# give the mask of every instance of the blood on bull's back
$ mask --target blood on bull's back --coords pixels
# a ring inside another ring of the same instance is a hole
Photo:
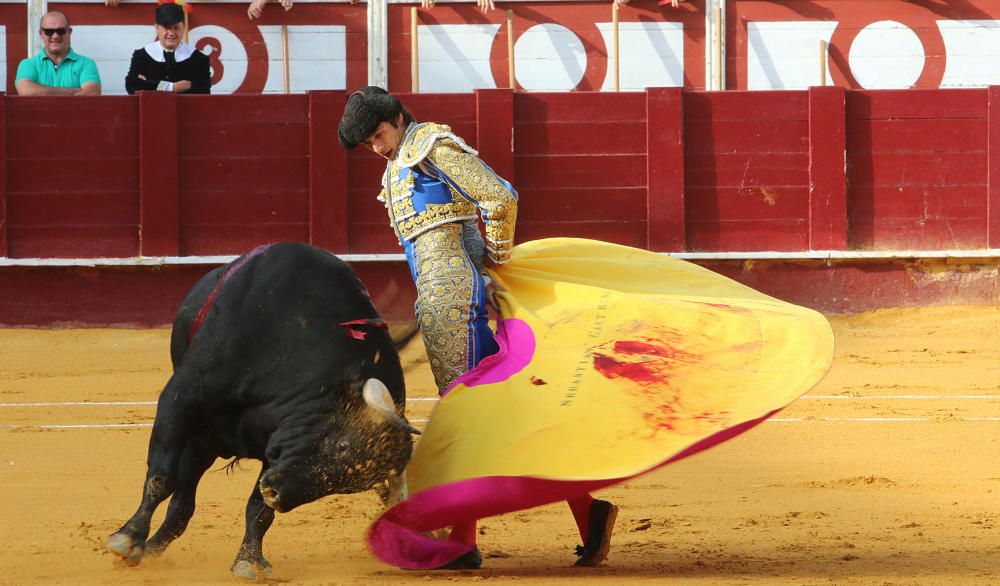
[[[147,475],[139,511],[109,539],[109,550],[136,564],[147,553],[159,553],[183,532],[194,511],[194,492],[202,475],[218,457],[261,459],[263,469],[247,503],[247,531],[232,570],[240,577],[260,577],[271,572],[260,543],[275,515],[330,494],[356,492],[376,487],[385,501],[392,500],[405,484],[400,476],[410,456],[412,427],[404,420],[405,390],[401,365],[388,333],[362,283],[347,264],[328,252],[305,244],[285,243],[260,247],[225,266],[210,272],[192,288],[177,313],[170,342],[174,373],[161,394],[150,442]],[[165,498],[172,497],[164,523],[147,542],[152,512]]]

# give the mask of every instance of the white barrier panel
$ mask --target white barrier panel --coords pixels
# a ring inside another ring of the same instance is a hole
[[[302,92],[310,90],[346,90],[346,26],[301,25],[288,27],[289,78],[290,92]],[[263,25],[258,27],[264,39],[268,55],[268,75],[263,93],[284,93],[284,83],[283,45],[280,25]]]
[[[820,40],[828,44],[838,23],[833,21],[778,21],[774,22],[751,22],[747,24],[748,46],[747,69],[747,89],[754,90],[805,89],[812,86],[820,85]]]
[[[619,83],[620,90],[642,90],[648,87],[682,87],[684,82],[684,40],[682,23],[666,22],[619,22],[619,50],[620,54]],[[607,73],[602,86],[602,91],[614,91],[614,72],[613,23],[595,23],[606,45],[608,58]]]
[[[155,27],[151,25],[74,25],[72,40],[73,50],[96,61],[101,78],[103,95],[118,95],[125,94],[125,80],[134,50],[144,46],[156,38]]]
[[[515,41],[515,75],[520,86],[529,91],[570,91],[580,83],[586,70],[587,58],[585,47],[579,37],[567,27],[553,23],[536,24],[527,30]]]
[[[6,28],[4,25],[0,25],[0,88],[7,88],[7,57]]]
[[[222,76],[212,85],[212,94],[227,94],[232,93],[242,85],[246,77],[248,68],[248,58],[245,46],[238,36],[226,28],[215,25],[205,25],[192,28],[189,32],[189,43],[197,47],[210,57],[215,68],[215,63],[221,64],[222,70]],[[213,79],[216,73],[213,68]]]
[[[422,25],[418,27],[419,75],[420,91],[428,93],[441,92],[469,92],[479,88],[497,88],[490,64],[490,57],[493,44],[501,24],[470,24],[466,25]]]
[[[849,50],[849,61],[852,74],[860,86],[865,89],[907,89],[913,86],[919,78],[925,65],[926,57],[923,44],[915,32],[904,24],[889,19],[869,24],[858,33]]]
[[[937,22],[946,50],[947,57],[945,69],[940,88],[979,87],[1000,84],[1000,20],[972,20],[966,21],[946,20]]]

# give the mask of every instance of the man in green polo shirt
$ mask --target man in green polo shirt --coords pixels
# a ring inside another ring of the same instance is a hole
[[[99,73],[95,62],[91,59],[78,54],[71,49],[72,29],[66,16],[60,12],[52,11],[41,18],[39,33],[45,50],[37,56],[24,59],[19,64],[15,80],[15,87],[18,94],[23,96],[40,95],[46,96],[61,95],[100,95],[101,90]]]

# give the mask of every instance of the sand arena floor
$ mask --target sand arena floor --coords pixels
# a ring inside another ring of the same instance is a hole
[[[379,510],[375,493],[327,498],[278,517],[265,542],[265,553],[275,567],[274,582],[296,584],[385,584],[483,580],[524,584],[578,583],[735,584],[1000,584],[1000,307],[889,310],[831,319],[838,343],[834,367],[823,382],[775,419],[724,445],[603,493],[622,507],[608,564],[595,569],[572,568],[575,528],[564,504],[484,520],[479,543],[487,558],[480,572],[409,572],[382,565],[367,552],[361,535]],[[21,330],[0,331],[0,584],[233,584],[228,570],[243,533],[243,507],[258,470],[252,463],[231,474],[216,469],[202,480],[198,509],[187,531],[162,557],[128,569],[103,550],[106,539],[137,507],[145,469],[144,458],[156,396],[169,374],[168,330]],[[432,398],[429,372],[419,342],[404,349],[411,398]],[[431,401],[411,401],[408,415],[416,421],[427,418]],[[136,404],[77,405],[73,402],[140,402]]]

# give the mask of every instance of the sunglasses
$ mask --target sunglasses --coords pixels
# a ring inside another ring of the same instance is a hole
[[[42,28],[41,30],[45,36],[50,37],[56,34],[64,36],[73,29],[70,27],[62,27],[60,28]]]

